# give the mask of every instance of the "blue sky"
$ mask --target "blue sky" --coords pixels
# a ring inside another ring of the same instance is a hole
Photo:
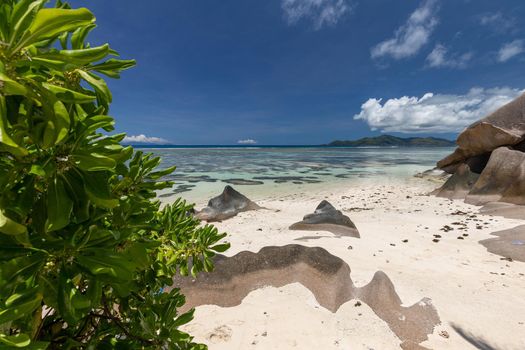
[[[98,27],[90,37],[92,45],[108,42],[125,58],[135,58],[138,63],[135,68],[125,72],[120,80],[109,81],[115,97],[110,113],[117,119],[118,131],[126,132],[136,140],[165,141],[176,144],[234,144],[243,140],[253,140],[260,144],[314,144],[386,133],[402,136],[429,135],[453,138],[462,128],[520,94],[525,87],[525,2],[521,0],[427,0],[423,1],[377,0],[215,0],[98,1],[72,0],[73,7],[88,6],[97,16]]]

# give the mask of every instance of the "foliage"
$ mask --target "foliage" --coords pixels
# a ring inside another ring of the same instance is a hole
[[[45,7],[46,0],[1,0],[0,5],[0,348],[46,349],[144,349],[202,349],[206,346],[192,343],[192,337],[177,329],[192,319],[193,311],[181,314],[177,311],[185,300],[176,288],[167,294],[162,292],[177,272],[194,274],[212,269],[211,256],[228,248],[228,244],[217,244],[224,236],[211,226],[201,226],[189,213],[192,208],[181,200],[161,208],[154,191],[170,187],[171,183],[160,180],[175,169],[156,170],[160,159],[120,145],[123,134],[109,136],[105,133],[113,130],[114,120],[108,114],[112,96],[102,75],[118,79],[122,70],[132,67],[136,62],[116,58],[117,54],[107,45],[92,47],[86,42],[87,35],[95,28],[94,17],[86,8],[74,9],[59,1],[54,8]]]

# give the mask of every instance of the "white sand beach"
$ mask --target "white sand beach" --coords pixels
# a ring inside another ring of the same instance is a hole
[[[487,251],[478,241],[493,237],[489,233],[519,226],[525,221],[477,214],[480,207],[427,195],[440,184],[425,179],[384,177],[381,181],[364,179],[327,190],[320,187],[298,187],[295,194],[274,195],[253,199],[266,209],[241,213],[231,219],[214,224],[222,231],[227,232],[231,248],[224,254],[231,256],[245,250],[256,252],[264,247],[294,244],[323,248],[348,263],[351,269],[351,278],[357,287],[369,283],[376,271],[384,271],[392,281],[405,307],[411,305],[426,297],[430,298],[439,315],[441,322],[420,346],[433,349],[525,349],[525,263],[505,260]],[[368,305],[352,300],[344,304],[334,313],[320,306],[311,292],[298,282],[278,288],[268,286],[252,292],[236,307],[203,305],[196,308],[195,319],[184,329],[206,344],[212,349],[399,349],[401,342],[385,322],[376,315]],[[338,237],[329,232],[291,231],[287,227],[315,209],[324,198],[352,219],[362,238]],[[201,209],[207,202],[202,199],[196,207]]]

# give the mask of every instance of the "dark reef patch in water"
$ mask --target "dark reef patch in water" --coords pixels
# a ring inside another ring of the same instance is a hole
[[[218,180],[207,175],[197,175],[177,174],[173,174],[167,177],[168,180],[173,180],[184,181],[192,183],[207,182],[217,182]]]
[[[257,176],[259,177],[254,177],[254,179],[259,180],[272,180],[276,183],[298,182],[307,183],[319,183],[323,181],[318,180],[318,178],[314,176]]]
[[[246,179],[234,178],[235,179],[230,179],[222,180],[222,182],[223,182],[235,185],[261,185],[265,183],[263,181],[259,181]]]
[[[188,185],[184,184],[176,187],[173,192],[175,194],[186,192],[192,191],[191,190],[192,188],[196,186],[197,185]]]

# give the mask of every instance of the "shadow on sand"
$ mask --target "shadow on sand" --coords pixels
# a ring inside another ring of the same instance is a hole
[[[452,324],[451,327],[462,337],[477,349],[482,350],[497,350],[499,349],[489,344],[484,340],[470,333],[465,331],[464,329],[459,326],[455,324]]]

